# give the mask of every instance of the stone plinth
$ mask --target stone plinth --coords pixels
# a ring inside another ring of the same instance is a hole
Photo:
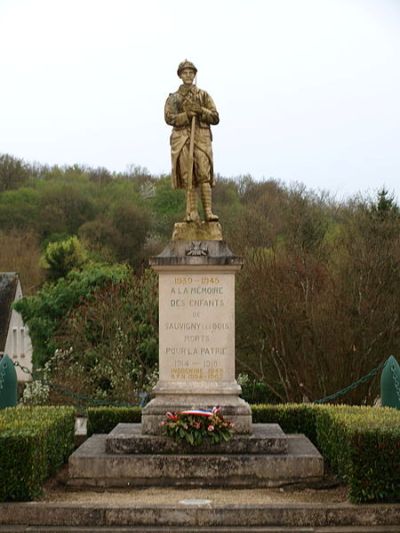
[[[142,429],[145,434],[160,434],[160,422],[165,419],[165,412],[194,408],[210,408],[219,405],[224,416],[234,423],[236,433],[249,433],[251,429],[251,411],[249,405],[239,397],[241,390],[235,379],[235,276],[242,266],[242,259],[233,255],[223,241],[188,241],[179,240],[171,242],[160,255],[150,260],[151,267],[159,274],[159,380],[153,391],[155,397],[143,410]]]
[[[288,453],[218,453],[217,448],[211,453],[204,454],[196,452],[196,448],[192,449],[192,453],[182,453],[176,454],[166,453],[126,454],[106,453],[106,435],[94,435],[69,457],[69,476],[68,487],[140,487],[147,486],[198,487],[238,487],[247,488],[281,486],[290,483],[304,483],[314,481],[321,478],[324,470],[323,459],[318,451],[304,435],[287,435]],[[159,437],[147,437],[152,440]]]
[[[199,446],[194,447],[182,441],[178,442],[167,436],[155,435],[146,435],[142,433],[140,424],[120,423],[106,436],[106,453],[115,454],[195,454],[211,454],[215,455],[228,454],[288,454],[288,438],[278,424],[257,424],[253,426],[253,431],[251,435],[235,434],[229,442],[220,442],[217,446],[208,441],[204,442]]]

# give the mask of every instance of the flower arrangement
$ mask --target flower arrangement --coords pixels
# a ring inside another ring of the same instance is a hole
[[[167,420],[163,421],[161,425],[169,436],[178,441],[184,441],[193,446],[199,446],[205,441],[209,441],[213,444],[229,441],[233,434],[233,424],[222,416],[220,407],[215,407],[211,410],[187,410],[174,413],[168,412],[166,414]]]

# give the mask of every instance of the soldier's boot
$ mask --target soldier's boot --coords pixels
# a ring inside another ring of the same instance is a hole
[[[187,192],[187,197],[186,218],[186,222],[200,222],[200,217],[198,212],[197,199],[197,193],[196,189],[193,188]]]
[[[211,187],[209,183],[201,183],[201,197],[204,210],[205,216],[206,221],[218,221],[219,217],[212,212],[212,196]]]

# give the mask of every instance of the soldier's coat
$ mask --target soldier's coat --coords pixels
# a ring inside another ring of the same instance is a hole
[[[185,186],[181,176],[178,162],[181,151],[186,143],[190,143],[191,121],[185,111],[185,104],[194,101],[200,104],[202,111],[201,116],[196,119],[195,140],[195,149],[202,151],[208,158],[210,165],[210,174],[209,181],[212,187],[214,184],[213,161],[212,146],[212,135],[210,125],[215,125],[219,123],[219,116],[214,103],[209,94],[193,85],[188,89],[182,84],[175,93],[171,93],[167,99],[165,105],[164,114],[166,123],[174,127],[170,137],[172,168],[172,186],[175,188],[184,188]],[[196,166],[201,163],[196,160],[194,167],[194,174],[193,178],[196,183]]]

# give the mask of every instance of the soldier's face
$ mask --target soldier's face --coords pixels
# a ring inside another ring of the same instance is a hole
[[[181,71],[180,77],[185,85],[190,85],[193,83],[195,76],[195,72],[193,69],[189,68],[186,68]]]

